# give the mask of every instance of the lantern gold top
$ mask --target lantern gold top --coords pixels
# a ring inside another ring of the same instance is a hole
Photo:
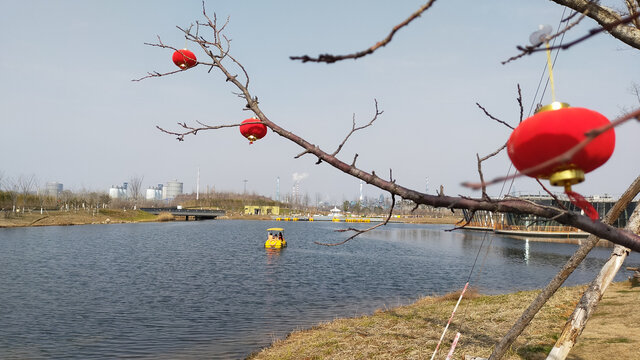
[[[567,103],[559,102],[555,101],[547,105],[541,107],[535,112],[538,113],[546,111],[557,110],[565,108],[569,108],[571,106]]]
[[[549,180],[552,186],[563,186],[567,190],[571,191],[571,185],[577,184],[583,182],[585,178],[585,174],[583,170],[576,168],[571,168],[563,170],[557,171],[550,175]]]

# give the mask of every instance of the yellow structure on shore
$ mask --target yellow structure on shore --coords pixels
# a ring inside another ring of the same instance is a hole
[[[247,215],[279,215],[280,213],[280,207],[278,206],[264,206],[246,205],[244,208],[244,214]]]

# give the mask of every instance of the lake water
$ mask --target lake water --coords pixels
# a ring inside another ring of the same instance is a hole
[[[326,222],[215,221],[0,229],[0,359],[76,358],[81,359],[104,358],[179,359],[201,358],[224,359],[242,358],[290,332],[339,317],[360,315],[381,308],[405,304],[425,295],[439,294],[461,289],[484,240],[484,246],[472,277],[472,284],[485,293],[502,293],[543,287],[576,249],[577,245],[531,242],[477,232],[444,232],[451,226],[392,224],[357,238],[340,247],[317,246],[312,241],[338,242],[347,236],[333,230],[358,225]],[[589,282],[609,256],[610,249],[597,247],[569,279],[568,284]],[[280,252],[263,249],[265,229],[272,226],[285,227],[289,246]],[[640,258],[634,252],[626,262],[625,266],[640,266]],[[630,273],[623,270],[617,279],[622,279]]]

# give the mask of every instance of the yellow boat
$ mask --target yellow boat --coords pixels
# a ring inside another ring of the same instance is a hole
[[[265,248],[278,249],[286,247],[287,245],[286,241],[284,237],[284,228],[269,228],[267,230],[268,234],[267,239],[265,242]]]

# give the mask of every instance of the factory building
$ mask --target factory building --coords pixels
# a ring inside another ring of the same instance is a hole
[[[171,200],[182,194],[183,194],[183,183],[176,180],[172,181],[168,181],[166,185],[162,188],[162,199],[165,200]]]
[[[50,182],[46,183],[46,195],[49,196],[54,197],[58,197],[63,191],[63,185],[62,183],[54,182]]]
[[[162,200],[163,196],[163,184],[159,184],[155,187],[150,187],[146,190],[145,199],[151,201],[158,200]]]
[[[128,183],[124,182],[122,186],[112,186],[109,190],[109,197],[113,199],[126,199],[128,196]]]

